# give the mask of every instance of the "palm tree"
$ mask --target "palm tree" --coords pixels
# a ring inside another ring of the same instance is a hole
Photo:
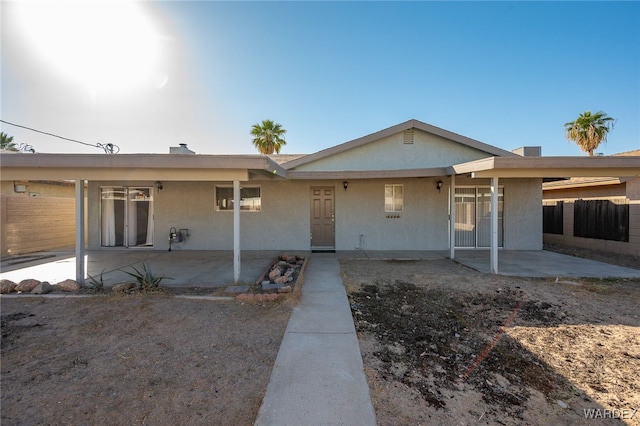
[[[613,118],[607,116],[607,114],[601,111],[593,114],[589,111],[580,114],[576,121],[565,123],[565,137],[570,141],[574,141],[580,148],[583,152],[587,152],[589,156],[593,156],[593,151],[598,147],[601,142],[606,142],[608,132],[613,129],[615,122]]]
[[[257,150],[262,154],[267,154],[280,153],[282,146],[286,144],[286,142],[283,137],[286,132],[286,130],[282,128],[281,124],[275,123],[271,120],[263,120],[262,123],[257,123],[252,126],[251,133],[253,137],[253,143]]]
[[[18,147],[16,145],[14,141],[13,143],[13,136],[9,136],[5,133],[4,132],[0,132],[0,149],[10,151],[19,151]]]

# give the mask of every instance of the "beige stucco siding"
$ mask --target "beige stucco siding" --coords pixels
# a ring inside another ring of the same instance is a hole
[[[446,250],[449,246],[448,206],[449,178],[441,177],[445,184],[440,193],[436,189],[437,178],[375,179],[350,180],[347,192],[343,188],[343,182],[335,180],[291,181],[262,181],[242,182],[243,186],[261,186],[262,210],[258,212],[241,212],[241,249],[246,250],[310,250],[310,188],[314,186],[329,186],[334,188],[335,200],[335,245],[337,250],[353,250],[360,247],[362,241],[364,250]],[[163,189],[154,195],[155,208],[154,249],[168,250],[168,234],[171,227],[189,229],[190,237],[186,242],[173,245],[172,250],[231,250],[233,246],[233,214],[229,211],[215,211],[215,185],[230,185],[230,182],[163,182]],[[540,182],[536,180],[501,179],[500,184],[505,186],[505,249],[540,249],[542,245],[541,236],[542,218]],[[100,248],[100,186],[153,186],[153,182],[91,182],[89,186],[89,243],[91,248]],[[384,212],[384,184],[402,184],[404,189],[404,211],[396,214]],[[459,179],[461,185],[488,185],[488,180]]]
[[[404,144],[402,132],[396,134],[338,154],[296,167],[296,170],[313,171],[373,170],[392,170],[421,168],[442,167],[484,158],[490,155],[479,150],[415,129],[414,134],[414,144]]]
[[[504,233],[505,237],[504,248],[510,250],[542,250],[542,208],[541,204],[542,196],[542,179],[505,179],[499,179],[499,184],[504,185]]]
[[[445,250],[448,246],[448,197],[446,189],[439,193],[436,189],[436,179],[378,179],[349,181],[349,189],[345,192],[340,181],[336,185],[336,250],[353,250],[360,247],[360,234],[363,238],[363,249],[368,250]],[[399,213],[386,213],[384,209],[385,184],[402,184],[404,192],[404,211]]]
[[[215,186],[230,186],[232,182],[163,182],[163,189],[154,193],[154,249],[165,250],[169,247],[168,235],[171,227],[188,229],[190,236],[186,242],[172,245],[172,250],[229,250],[233,248],[233,213],[229,211],[215,211]],[[262,195],[262,210],[258,212],[241,212],[241,246],[243,250],[305,250],[309,248],[309,203],[308,186],[301,182],[265,181],[241,182],[241,186],[260,186]],[[91,182],[89,187],[90,219],[89,246],[93,248],[100,248],[100,186],[153,186],[153,182],[111,182]]]

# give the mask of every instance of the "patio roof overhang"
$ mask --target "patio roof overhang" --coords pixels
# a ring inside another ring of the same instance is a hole
[[[580,177],[640,177],[640,157],[634,156],[626,156],[624,157],[492,157],[460,164],[449,167],[447,174],[452,175],[470,174],[474,178],[557,178]]]
[[[286,178],[287,171],[267,156],[259,155],[191,155],[169,154],[120,154],[116,155],[94,154],[23,154],[3,153],[0,158],[2,172],[0,176],[2,180],[153,180],[180,181],[215,181],[219,180],[230,181],[247,181],[253,178]]]

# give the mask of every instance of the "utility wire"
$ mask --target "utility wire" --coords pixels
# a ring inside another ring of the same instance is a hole
[[[92,144],[69,138],[46,132],[35,129],[25,126],[13,123],[0,119],[0,122],[13,126],[18,127],[32,131],[50,136],[69,141],[81,144],[87,146],[99,148],[104,150],[108,154],[116,154],[119,152],[120,148],[116,145],[110,143],[104,144],[99,143],[95,144]]]

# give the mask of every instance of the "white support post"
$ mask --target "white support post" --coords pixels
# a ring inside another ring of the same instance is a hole
[[[491,273],[496,274],[498,273],[498,181],[499,181],[498,177],[493,177],[491,180],[491,201],[490,230],[491,234],[490,247],[490,267]]]
[[[240,279],[241,266],[240,251],[240,204],[241,200],[240,193],[240,182],[234,179],[233,184],[234,207],[233,214],[234,219],[233,221],[234,229],[233,227],[234,251],[234,283],[238,283]]]
[[[450,236],[450,259],[454,260],[455,256],[455,175],[451,175],[449,206],[450,220],[449,222],[450,228],[449,232]]]
[[[85,283],[85,256],[84,237],[85,233],[84,206],[84,180],[75,180],[75,251],[76,273],[76,281],[82,285]]]

